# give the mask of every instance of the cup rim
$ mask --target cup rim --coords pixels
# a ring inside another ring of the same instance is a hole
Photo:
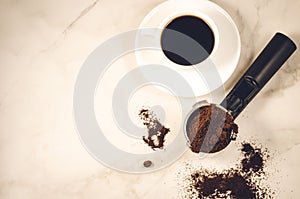
[[[230,16],[226,11],[216,4],[207,0],[196,1],[194,0],[169,0],[160,4],[150,11],[142,21],[138,29],[153,28],[157,29],[159,36],[165,27],[174,19],[185,15],[189,15],[201,18],[203,20],[211,27],[214,34],[215,42],[213,50],[207,58],[198,64],[186,66],[175,63],[165,56],[164,52],[160,49],[149,58],[143,57],[143,53],[136,51],[135,54],[138,65],[157,64],[165,65],[179,72],[188,82],[191,86],[194,92],[194,96],[181,96],[184,97],[190,97],[203,96],[223,86],[233,73],[237,67],[241,51],[241,44],[239,32],[234,22]],[[197,74],[195,74],[195,70],[193,67],[203,64],[204,65],[209,59],[216,68],[219,74],[220,82],[219,82],[211,88],[208,88],[204,79]],[[137,36],[136,43],[140,42]],[[156,61],[160,63],[155,63]]]
[[[212,52],[209,55],[209,56],[200,62],[196,64],[188,65],[184,65],[178,64],[168,59],[175,67],[185,70],[186,69],[189,67],[194,67],[198,64],[200,64],[210,58],[214,56],[215,56],[215,54],[219,45],[219,32],[216,26],[216,25],[211,18],[207,15],[203,13],[190,11],[183,11],[185,12],[175,13],[173,15],[167,18],[163,21],[161,23],[159,26],[159,28],[161,31],[160,35],[162,35],[162,33],[167,26],[174,20],[177,18],[185,16],[193,16],[198,18],[202,20],[209,26],[213,33],[214,39],[214,44]]]

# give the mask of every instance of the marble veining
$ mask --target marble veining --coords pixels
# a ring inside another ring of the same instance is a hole
[[[92,9],[93,9],[100,0],[97,0],[95,1],[90,5],[82,10],[78,16],[70,23],[62,33],[64,34],[68,32],[78,20],[81,20],[79,19],[83,17]]]
[[[37,1],[4,0],[0,2],[0,124],[0,199],[72,198],[76,199],[93,198],[181,198],[177,175],[178,171],[184,170],[185,162],[192,160],[196,162],[195,156],[187,152],[175,163],[167,168],[151,173],[139,175],[117,172],[102,165],[92,158],[82,145],[77,135],[73,119],[72,100],[75,80],[82,64],[92,50],[113,35],[126,31],[136,29],[146,14],[163,0],[146,1],[130,0],[123,1],[113,0],[92,0],[88,1],[54,0]],[[269,182],[277,191],[275,198],[298,198],[300,194],[299,188],[300,178],[298,171],[300,164],[300,136],[299,119],[300,103],[300,55],[298,50],[274,77],[237,120],[241,130],[237,142],[254,139],[270,150],[273,155],[272,160],[268,165],[269,170],[273,172]],[[276,31],[282,31],[291,37],[300,46],[299,12],[300,0],[253,0],[249,1],[229,0],[213,0],[230,14],[237,25],[241,35],[242,51],[238,67],[225,86],[228,91],[247,68]],[[233,165],[238,155],[233,152],[239,143],[234,143],[218,156],[199,161],[199,165]],[[232,153],[233,159],[229,161],[224,160]]]

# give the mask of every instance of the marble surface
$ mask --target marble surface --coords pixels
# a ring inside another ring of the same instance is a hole
[[[298,171],[300,164],[300,120],[298,114],[300,110],[300,55],[297,51],[280,71],[261,92],[237,120],[241,130],[237,142],[232,144],[222,153],[202,161],[189,152],[185,153],[177,162],[166,168],[155,172],[140,175],[123,173],[107,168],[92,158],[82,145],[76,132],[73,116],[72,100],[75,81],[82,64],[89,54],[100,44],[112,36],[126,31],[136,29],[146,14],[157,5],[164,1],[158,0],[147,1],[129,0],[123,1],[111,0],[81,1],[59,0],[29,0],[25,1],[15,0],[0,0],[0,7],[0,64],[0,158],[0,199],[37,198],[79,198],[181,198],[177,175],[178,171],[184,170],[186,161],[197,161],[201,165],[207,164],[211,169],[216,165],[221,168],[235,163],[231,160],[238,157],[235,149],[240,141],[255,139],[264,147],[268,147],[272,155],[272,161],[266,165],[272,174],[268,180],[276,191],[275,198],[299,198],[300,175]],[[213,0],[229,13],[237,25],[241,35],[242,47],[241,57],[237,69],[225,86],[227,90],[231,88],[265,44],[277,30],[288,34],[300,47],[299,11],[300,0],[254,0],[248,1],[230,0]],[[224,160],[230,156],[230,161]]]

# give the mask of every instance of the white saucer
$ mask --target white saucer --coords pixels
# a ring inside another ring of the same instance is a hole
[[[206,0],[170,0],[162,3],[149,12],[140,25],[139,29],[142,29],[137,36],[136,43],[137,46],[143,46],[140,44],[146,41],[154,42],[158,49],[142,50],[138,50],[135,52],[138,65],[158,64],[169,67],[179,73],[187,82],[190,86],[193,92],[178,94],[182,97],[193,97],[206,95],[224,84],[231,76],[237,66],[240,55],[241,45],[239,32],[234,22],[226,11],[214,3]],[[185,66],[179,65],[169,60],[164,54],[160,46],[160,36],[164,28],[174,19],[184,15],[190,15],[198,17],[202,19],[210,26],[214,33],[215,39],[215,45],[213,51],[207,59],[199,64],[192,66]],[[147,74],[144,74],[146,78],[147,80]]]

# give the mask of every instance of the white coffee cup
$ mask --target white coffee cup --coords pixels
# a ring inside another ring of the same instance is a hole
[[[192,93],[183,94],[183,97],[192,97],[205,95],[222,86],[229,78],[233,73],[238,63],[240,55],[241,45],[239,32],[234,22],[226,11],[219,6],[207,0],[169,0],[162,3],[149,12],[139,26],[140,32],[138,33],[136,41],[137,45],[145,40],[150,38],[155,42],[160,43],[163,31],[169,23],[182,16],[193,16],[199,18],[207,24],[212,30],[214,37],[214,46],[208,58],[196,65],[186,66],[181,65],[170,60],[164,53],[162,49],[135,52],[138,65],[157,64],[169,67],[179,73],[188,83],[194,92]],[[194,67],[202,69],[200,73]],[[213,66],[214,70],[210,70]]]

